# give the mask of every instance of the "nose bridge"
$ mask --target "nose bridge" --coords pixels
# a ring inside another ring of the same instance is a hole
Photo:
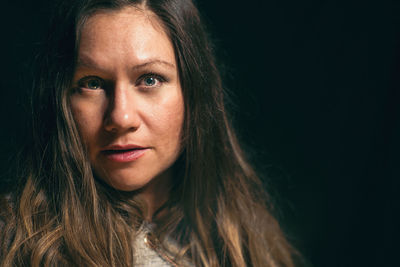
[[[108,111],[106,114],[105,122],[105,126],[106,130],[111,131],[117,131],[134,130],[139,127],[139,121],[137,116],[135,107],[133,103],[134,99],[133,91],[127,82],[117,82],[114,87],[112,94],[110,94],[109,99]]]

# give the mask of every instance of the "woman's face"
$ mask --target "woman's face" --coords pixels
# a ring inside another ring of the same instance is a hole
[[[173,46],[171,42],[153,13],[130,7],[117,11],[101,12],[90,17],[83,27],[81,34],[78,59],[73,81],[73,89],[70,99],[70,105],[84,143],[87,148],[90,161],[95,174],[111,186],[119,190],[130,191],[149,188],[156,184],[165,184],[170,178],[170,168],[179,155],[184,108],[183,100]]]

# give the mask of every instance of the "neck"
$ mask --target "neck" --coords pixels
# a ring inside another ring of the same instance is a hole
[[[145,216],[145,220],[152,221],[153,215],[161,206],[165,204],[169,197],[170,190],[172,177],[173,173],[172,168],[171,168],[166,171],[160,175],[156,177],[148,184],[139,191],[139,195],[144,201],[147,207]]]

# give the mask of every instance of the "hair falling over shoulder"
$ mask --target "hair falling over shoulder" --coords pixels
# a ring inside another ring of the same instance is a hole
[[[182,153],[175,164],[176,175],[170,198],[163,208],[153,219],[157,226],[155,232],[161,242],[178,266],[184,266],[188,259],[196,266],[216,267],[229,266],[281,266],[292,267],[295,251],[288,242],[266,204],[267,199],[261,182],[246,160],[229,123],[224,106],[224,94],[219,72],[216,66],[212,48],[196,8],[190,0],[83,0],[67,1],[58,1],[54,19],[42,53],[39,57],[32,101],[32,145],[27,151],[23,160],[24,169],[17,190],[11,194],[11,198],[1,200],[0,228],[0,266],[119,266],[134,266],[133,239],[144,218],[145,204],[133,193],[120,192],[101,182],[94,176],[70,109],[68,101],[69,89],[74,69],[80,30],[88,17],[100,10],[118,10],[129,5],[147,9],[154,13],[162,23],[174,47],[185,104],[185,116],[182,143]]]

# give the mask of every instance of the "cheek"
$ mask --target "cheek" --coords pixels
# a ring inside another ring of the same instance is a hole
[[[179,93],[179,95],[162,103],[153,115],[152,117],[154,129],[157,133],[158,137],[168,146],[176,146],[180,143],[184,114],[184,108],[182,96]]]
[[[79,131],[83,138],[85,143],[92,138],[101,126],[102,117],[101,107],[95,104],[88,103],[87,101],[83,101],[78,98],[71,97],[71,103],[70,105],[72,114],[77,125]]]

